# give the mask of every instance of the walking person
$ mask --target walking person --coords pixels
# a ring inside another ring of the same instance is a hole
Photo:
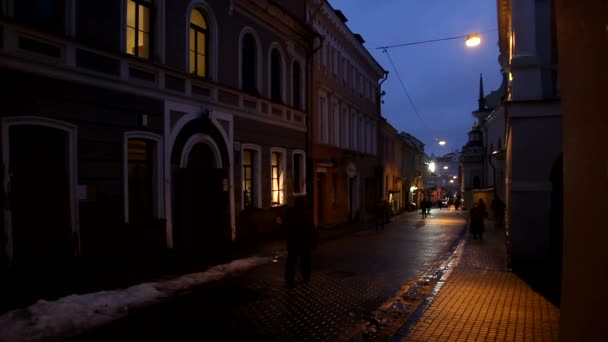
[[[285,216],[284,223],[286,232],[287,252],[288,253],[286,261],[285,278],[286,285],[291,288],[295,286],[296,268],[299,261],[300,272],[304,282],[309,282],[312,271],[312,250],[316,249],[318,242],[318,235],[314,225],[312,213],[306,209],[306,196],[298,196],[295,200],[294,206],[287,209]]]
[[[421,213],[422,219],[425,219],[427,215],[427,210],[426,206],[427,204],[426,200],[422,200],[420,201]]]
[[[485,231],[484,224],[484,218],[482,210],[478,203],[474,203],[470,211],[469,222],[470,220],[470,232],[473,236],[474,241],[476,238],[483,239],[483,232]]]

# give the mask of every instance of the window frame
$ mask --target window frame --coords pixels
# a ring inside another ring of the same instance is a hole
[[[253,183],[252,204],[251,208],[262,208],[261,183],[261,170],[262,149],[259,145],[246,143],[241,145],[241,154],[240,158],[241,176],[240,185],[241,183],[241,210],[246,210],[245,205],[244,191],[243,187],[244,179],[243,164],[244,166],[243,157],[243,151],[249,150],[254,152],[254,159],[252,164],[253,170]]]
[[[327,97],[323,96],[319,96],[319,107],[318,130],[318,142],[321,144],[328,144],[329,136],[329,121],[328,108],[329,106]]]
[[[198,64],[196,59],[194,65],[194,70],[191,70],[190,64],[193,62],[190,60],[188,62],[188,69],[190,73],[199,77],[207,78],[209,74],[209,21],[205,12],[199,8],[194,8],[190,13],[190,23],[188,33],[190,35],[193,30],[195,34],[194,41],[195,45],[194,50],[191,45],[192,37],[188,36],[189,40],[188,49],[188,58],[190,59],[190,53],[194,52],[194,56],[202,55],[204,60],[205,66],[204,75],[199,74],[198,69]],[[206,24],[207,28],[200,27],[192,22],[192,16],[195,11],[199,12]],[[198,40],[199,34],[203,36],[204,41],[203,54],[199,53],[198,44]]]
[[[129,224],[129,188],[128,165],[129,161],[128,148],[128,143],[130,139],[139,140],[147,140],[154,143],[152,155],[153,155],[152,166],[153,166],[152,177],[153,210],[152,215],[152,219],[161,219],[165,217],[163,199],[164,199],[163,176],[163,152],[162,137],[154,133],[142,131],[132,131],[124,133],[123,144],[123,172],[124,216],[124,222]]]
[[[125,53],[138,58],[149,60],[153,60],[155,53],[154,49],[156,44],[155,43],[156,36],[155,31],[156,13],[154,0],[125,0],[125,10],[124,37],[125,41],[124,48]],[[148,8],[149,12],[148,42],[149,46],[147,47],[148,51],[148,57],[140,56],[137,49],[140,31],[138,26],[139,18],[139,12],[140,6]],[[135,3],[135,28],[135,38],[134,42],[135,44],[135,53],[129,53],[128,38],[129,28],[133,28],[128,25],[129,18],[128,17],[128,7],[130,2]]]
[[[286,149],[278,147],[272,147],[270,150],[269,171],[270,181],[270,201],[271,207],[278,207],[283,206],[287,204],[286,193],[285,189],[286,181],[285,177],[286,171]],[[276,191],[273,187],[273,183],[275,179],[273,176],[273,164],[272,157],[274,153],[278,153],[278,163],[277,167],[278,169],[277,188]],[[273,194],[275,191],[279,193],[279,202],[273,202]],[[282,191],[282,203],[280,194]]]
[[[286,73],[286,69],[285,54],[281,46],[277,42],[273,42],[270,46],[268,50],[268,92],[267,96],[271,101],[282,104],[285,103]],[[274,80],[273,73],[275,69],[272,56],[275,51],[277,52],[279,60],[280,65],[277,67],[280,73],[279,78],[278,92],[277,96],[280,98],[275,98],[274,89],[275,85],[273,81]]]
[[[251,95],[259,96],[262,82],[261,79],[261,67],[262,53],[259,35],[258,35],[256,31],[250,27],[245,27],[241,32],[239,39],[239,76],[239,89],[247,92],[254,93]],[[254,76],[253,85],[254,89],[244,89],[244,81],[243,73],[245,72],[243,66],[244,59],[243,52],[244,54],[243,47],[244,40],[247,35],[250,35],[253,40],[256,51],[255,51],[253,56],[255,59],[253,67]]]

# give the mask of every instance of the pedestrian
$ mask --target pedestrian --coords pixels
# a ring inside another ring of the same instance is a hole
[[[305,196],[298,196],[295,200],[294,206],[287,209],[283,223],[285,227],[287,247],[287,256],[285,274],[285,281],[287,286],[291,288],[295,286],[296,267],[299,261],[300,272],[304,282],[309,282],[312,271],[312,251],[317,248],[318,240],[318,235],[314,225],[313,217],[310,211],[307,209]]]
[[[483,239],[483,232],[485,231],[484,224],[484,220],[483,213],[478,203],[474,203],[470,211],[470,215],[469,219],[470,223],[470,232],[473,236],[473,239]]]
[[[427,215],[427,210],[426,206],[427,204],[426,200],[422,200],[420,201],[421,213],[422,219],[425,219]]]
[[[382,198],[378,198],[376,202],[374,210],[375,210],[375,230],[378,231],[383,231],[386,218],[385,219],[386,211],[386,206]]]

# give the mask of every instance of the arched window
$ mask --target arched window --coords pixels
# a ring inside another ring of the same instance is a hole
[[[292,104],[294,108],[300,109],[302,108],[301,97],[301,70],[300,63],[296,61],[293,63],[292,80],[293,85],[292,86],[292,90],[293,94],[292,98],[293,102]]]
[[[254,37],[248,33],[244,35],[242,42],[242,62],[241,69],[242,89],[252,94],[256,95],[258,94],[257,87],[257,72],[256,74],[257,66],[257,52],[256,43]]]
[[[282,102],[282,86],[281,82],[282,78],[282,66],[281,55],[277,49],[273,49],[271,53],[271,100],[275,102]]]
[[[127,26],[126,30],[127,36],[127,41],[126,52],[139,57],[149,59],[150,57],[152,38],[151,40],[152,0],[128,0],[127,7]]]
[[[208,28],[207,21],[202,12],[196,9],[192,11],[190,25],[190,45],[189,49],[190,57],[190,72],[199,76],[206,77],[208,65],[207,59],[208,41]]]

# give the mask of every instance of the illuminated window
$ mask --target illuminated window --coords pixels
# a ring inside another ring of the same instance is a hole
[[[284,152],[272,151],[271,154],[271,206],[277,206],[285,204],[284,187]]]
[[[128,0],[127,7],[127,37],[126,53],[134,55],[143,58],[150,59],[151,43],[151,10],[152,4],[150,0]]]
[[[202,13],[198,10],[193,10],[191,15],[190,32],[190,72],[202,77],[206,77],[208,64],[207,59],[208,41],[207,26],[207,22]]]
[[[242,89],[254,95],[258,95],[257,86],[257,50],[255,38],[250,34],[245,34],[242,41],[242,47],[241,51],[242,57],[241,64],[241,69]]]
[[[128,215],[130,223],[144,223],[154,217],[154,181],[153,177],[154,173],[154,156],[155,142],[144,139],[128,139]]]

